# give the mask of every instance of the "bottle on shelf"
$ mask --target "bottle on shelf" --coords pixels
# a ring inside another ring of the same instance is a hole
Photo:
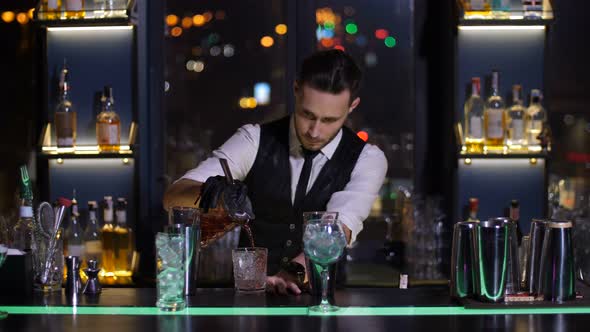
[[[41,14],[45,15],[39,18],[50,20],[56,20],[60,18],[61,14],[62,5],[62,1],[60,0],[42,0],[41,3],[40,14]]]
[[[491,13],[493,18],[496,19],[508,19],[510,16],[511,3],[510,5],[511,0],[491,0]]]
[[[119,276],[131,276],[131,261],[133,250],[132,230],[127,225],[127,201],[123,198],[118,198],[117,200],[116,215],[117,225],[114,229],[115,239],[115,273]]]
[[[490,0],[462,0],[464,12],[464,19],[483,19],[490,18],[491,12]]]
[[[526,19],[542,19],[543,17],[543,13],[544,9],[543,2],[545,0],[522,0],[523,12],[523,17]]]
[[[65,233],[65,244],[66,256],[72,256],[83,257],[85,250],[84,246],[83,233],[82,229],[79,222],[79,214],[77,201],[75,197],[75,189],[74,191],[74,196],[72,200],[72,204],[70,208],[70,223]]]
[[[20,167],[20,198],[19,217],[17,222],[13,229],[13,233],[14,243],[13,247],[20,250],[27,251],[32,250],[33,242],[34,219],[33,210],[33,194],[32,187],[26,166],[24,165]]]
[[[526,112],[521,95],[522,89],[520,85],[513,85],[512,91],[513,99],[513,103],[508,112],[508,130],[507,145],[510,150],[519,150],[526,148],[525,125],[525,116]]]
[[[546,119],[546,112],[541,104],[542,96],[541,91],[537,89],[533,89],[531,92],[530,104],[526,111],[526,133],[528,144],[533,147],[535,146],[540,147],[541,141],[539,136],[543,131]]]
[[[120,148],[120,119],[118,115],[115,111],[113,94],[111,86],[104,86],[103,96],[101,100],[102,104],[102,109],[97,117],[96,126],[97,143],[100,152],[118,152]]]
[[[64,64],[61,72],[59,86],[60,90],[59,101],[54,114],[54,121],[57,145],[58,148],[74,148],[76,143],[77,129],[77,114],[70,99],[70,94],[71,86],[69,80],[69,71],[64,59]]]
[[[98,223],[96,212],[98,206],[96,201],[88,201],[88,222],[84,234],[83,239],[84,237],[85,252],[84,256],[87,263],[88,260],[94,260],[99,262],[99,265],[102,265],[102,244],[100,234],[100,229]]]
[[[479,153],[483,152],[484,135],[483,131],[484,123],[484,110],[485,104],[483,100],[480,96],[481,86],[480,77],[473,77],[471,80],[472,91],[470,96],[465,103],[464,107],[465,123],[465,143],[467,151],[471,153]]]
[[[520,210],[519,201],[515,199],[512,199],[510,205],[509,214],[509,218],[516,224],[517,230],[517,235],[518,243],[520,246],[523,237],[522,228],[520,224]]]
[[[65,18],[68,19],[83,19],[85,16],[85,3],[84,5],[85,0],[61,0],[64,2],[65,14]]]
[[[491,96],[488,98],[484,112],[484,134],[485,138],[484,143],[484,150],[503,150],[504,148],[505,131],[506,127],[505,110],[505,105],[499,91],[499,75],[498,71],[492,71],[492,87]]]
[[[113,202],[111,196],[105,196],[104,201],[103,216],[104,224],[101,230],[102,254],[102,269],[101,274],[106,280],[108,284],[114,276],[115,268],[115,253],[113,217],[114,214],[113,209]]]
[[[470,198],[469,201],[469,215],[467,221],[470,222],[480,222],[480,221],[477,216],[479,201],[477,198]]]

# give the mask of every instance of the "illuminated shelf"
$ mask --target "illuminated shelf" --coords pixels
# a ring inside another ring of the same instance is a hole
[[[540,18],[525,18],[524,16],[525,12],[521,5],[511,5],[508,11],[501,11],[505,17],[493,17],[490,11],[487,15],[479,15],[465,16],[462,0],[457,0],[456,3],[459,15],[459,26],[544,26],[550,24],[553,20],[554,16],[552,3],[549,1],[545,1],[543,10]]]
[[[127,23],[132,17],[131,13],[135,4],[135,0],[127,0],[127,2],[108,10],[103,9],[96,7],[95,3],[87,1],[86,0],[84,10],[74,11],[59,10],[55,11],[44,10],[41,5],[43,1],[39,1],[34,12],[34,21],[43,25],[52,26],[89,25],[114,24]],[[66,13],[71,15],[75,17],[67,17]]]

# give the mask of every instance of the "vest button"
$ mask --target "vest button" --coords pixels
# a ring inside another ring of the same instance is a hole
[[[291,240],[287,240],[286,242],[286,246],[288,246],[288,247],[292,245],[292,241]]]
[[[289,227],[290,230],[293,231],[295,230],[295,224],[290,224]]]
[[[288,262],[288,258],[287,257],[283,257],[282,260],[285,264],[286,263]]]

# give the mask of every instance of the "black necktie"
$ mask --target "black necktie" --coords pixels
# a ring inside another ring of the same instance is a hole
[[[314,151],[308,150],[302,147],[302,151],[304,156],[304,163],[300,175],[296,189],[296,192],[293,206],[296,210],[300,208],[306,193],[307,188],[311,172],[314,157],[321,151]]]

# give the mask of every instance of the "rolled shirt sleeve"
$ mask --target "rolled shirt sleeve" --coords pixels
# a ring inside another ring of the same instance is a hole
[[[213,156],[200,163],[198,167],[190,170],[183,175],[180,179],[188,179],[200,182],[205,182],[210,176],[223,175],[223,171],[219,162],[220,157],[227,159],[230,170],[234,179],[243,181],[246,177],[253,165],[257,154],[260,138],[260,126],[256,124],[248,124],[239,128],[234,135],[229,138],[222,146],[213,152]]]
[[[373,145],[367,144],[363,149],[351,174],[351,179],[342,191],[335,192],[331,197],[327,205],[326,210],[339,212],[339,218],[343,224],[347,226],[351,231],[351,236],[350,245],[354,242],[358,234],[363,228],[363,222],[369,215],[372,206],[384,181],[388,166],[384,153],[377,147]]]

